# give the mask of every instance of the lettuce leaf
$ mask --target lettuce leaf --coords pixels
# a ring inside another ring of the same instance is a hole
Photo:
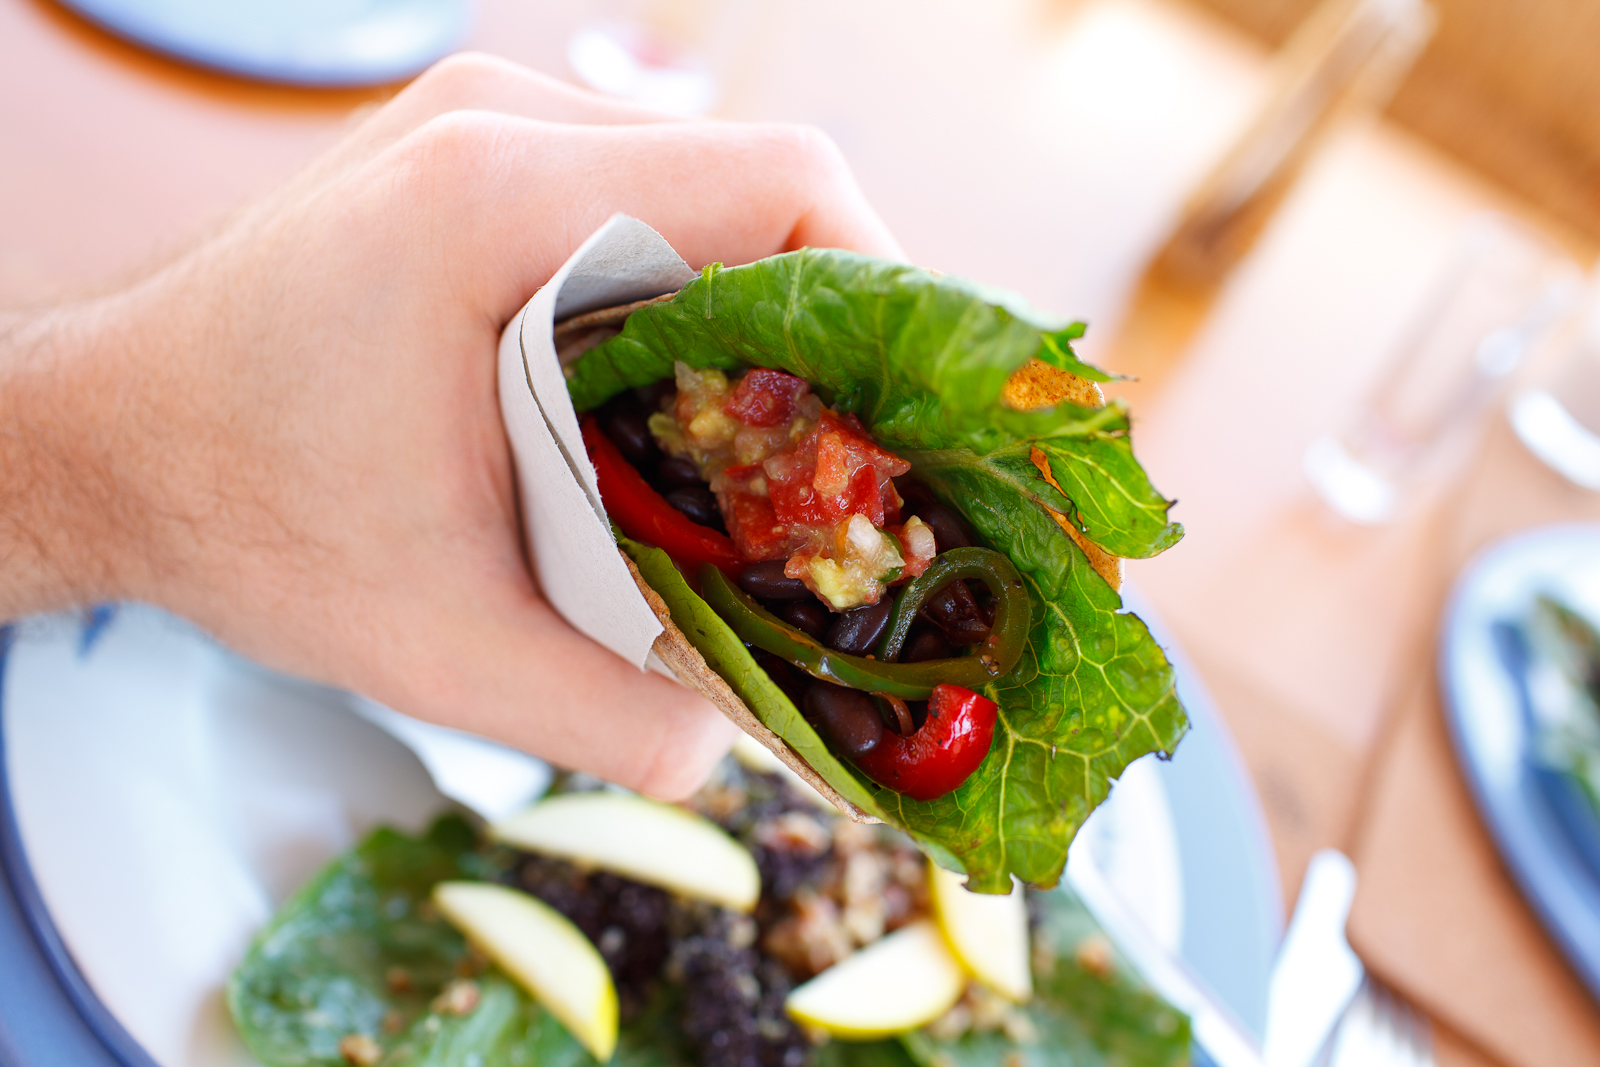
[[[783,369],[807,379],[835,408],[857,414],[880,442],[902,455],[942,500],[961,511],[988,544],[1010,556],[1029,585],[1035,613],[1029,648],[1014,672],[986,689],[1001,709],[995,745],[987,759],[959,790],[934,802],[919,803],[872,784],[843,763],[817,770],[842,792],[856,784],[871,791],[891,822],[912,834],[940,863],[969,874],[969,886],[983,892],[1007,892],[1014,874],[1039,887],[1058,882],[1072,836],[1128,763],[1151,750],[1170,754],[1187,727],[1170,666],[1140,620],[1121,611],[1121,600],[1041,505],[1065,514],[1089,540],[1118,556],[1142,559],[1175,544],[1183,533],[1132,454],[1127,411],[1117,402],[1089,409],[1068,402],[1040,411],[1018,412],[1000,401],[1009,375],[1035,357],[1090,377],[1106,378],[1077,359],[1070,346],[1083,327],[1036,311],[1010,293],[845,251],[805,249],[734,268],[710,267],[672,299],[635,311],[619,334],[586,353],[568,368],[570,396],[582,412],[625,390],[670,377],[674,362],[735,371],[751,365]],[[792,703],[758,693],[751,709],[796,748],[814,745],[814,733],[796,727]],[[1032,461],[1037,449],[1061,490],[1047,482]]]

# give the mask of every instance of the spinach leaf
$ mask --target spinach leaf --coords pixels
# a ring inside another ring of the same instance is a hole
[[[812,1056],[811,1067],[920,1067],[918,1063],[898,1040],[889,1039],[870,1042],[833,1041],[816,1049]]]
[[[560,1025],[508,979],[492,970],[476,978],[481,993],[475,1009],[464,1015],[431,1012],[421,1017],[403,1034],[381,1060],[382,1067],[456,1067],[468,1063],[489,1067],[594,1067],[595,1061]]]
[[[456,973],[468,950],[464,939],[426,904],[434,883],[464,875],[476,837],[464,821],[451,816],[438,821],[421,839],[379,828],[353,850],[330,864],[295,894],[257,938],[227,987],[229,1007],[252,1053],[272,1067],[345,1063],[338,1043],[349,1034],[366,1035],[383,1042],[385,1034],[403,1030],[429,1012],[428,1003]]]
[[[382,1067],[451,1067],[468,1062],[487,1067],[596,1067],[594,1060],[566,1030],[505,976],[491,969],[477,974],[478,1003],[465,1015],[433,1010],[433,1000],[468,964],[467,942],[427,902],[433,886],[441,880],[489,874],[472,828],[458,816],[445,816],[420,838],[381,828],[325,868],[288,900],[258,937],[228,984],[229,1008],[249,1050],[268,1067],[349,1067],[339,1042],[354,1034],[374,1039],[383,1050]],[[679,1062],[624,1034],[616,1063],[626,1067],[680,1067]]]
[[[1127,763],[1152,750],[1171,753],[1187,726],[1162,650],[1043,507],[1063,513],[1088,539],[1115,555],[1139,559],[1169,548],[1183,533],[1132,455],[1127,412],[1117,403],[1090,409],[1066,402],[1039,411],[1016,411],[1000,401],[1008,377],[1033,358],[1104,381],[1071,352],[1082,327],[1039,313],[1011,294],[848,252],[806,249],[733,268],[710,267],[672,299],[637,310],[619,333],[569,366],[569,389],[578,410],[590,410],[624,389],[669,377],[675,361],[733,371],[752,365],[784,369],[810,381],[828,402],[861,418],[881,443],[901,454],[942,500],[961,511],[987,543],[1009,555],[1029,585],[1035,613],[1029,648],[1013,673],[986,689],[1002,708],[996,743],[980,769],[955,792],[934,802],[918,803],[870,783],[846,765],[814,766],[841,792],[860,786],[942,864],[968,873],[975,891],[1006,892],[1013,873],[1038,886],[1057,883],[1072,836]],[[783,696],[758,693],[751,709],[798,750],[817,741]],[[1054,485],[1040,473],[1036,460],[1047,464]],[[707,634],[686,632],[697,645]]]
[[[1151,992],[1119,957],[1086,909],[1065,889],[1029,895],[1041,919],[1034,933],[1035,997],[1022,1011],[1029,1035],[1015,1042],[1002,1031],[970,1032],[958,1039],[939,1039],[923,1029],[901,1039],[920,1067],[1157,1067],[1177,1067],[1190,1061],[1190,1032],[1188,1019]]]
[[[433,1001],[469,960],[466,941],[426,903],[435,883],[447,879],[490,875],[472,829],[460,817],[446,816],[420,838],[381,828],[321,871],[282,906],[229,981],[228,1005],[250,1051],[268,1067],[349,1067],[338,1045],[350,1034],[376,1039],[383,1051],[380,1067],[600,1067],[581,1044],[510,979],[493,969],[477,973],[478,1002],[466,1015],[434,1010]],[[668,983],[622,1031],[610,1067],[695,1067],[678,1022],[679,992]],[[821,1051],[813,1067],[916,1067],[894,1041],[837,1046]]]

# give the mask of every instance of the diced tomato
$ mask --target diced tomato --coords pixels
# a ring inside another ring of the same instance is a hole
[[[789,532],[787,526],[777,519],[771,501],[755,490],[751,483],[758,483],[764,477],[761,466],[730,468],[721,475],[718,499],[727,529],[736,549],[744,559],[756,561],[785,558],[789,549]]]
[[[846,444],[843,434],[830,429],[817,434],[815,440],[816,457],[812,485],[821,496],[830,497],[839,495],[850,485],[858,461]],[[862,469],[869,469],[871,464],[863,464]]]
[[[793,525],[832,526],[852,514],[862,514],[878,526],[898,518],[899,501],[890,478],[910,470],[906,462],[874,444],[854,416],[841,417],[825,410],[814,429],[790,452],[768,460],[765,465],[773,508],[779,521]]]
[[[724,407],[724,412],[747,426],[758,427],[774,427],[793,420],[799,400],[809,391],[809,385],[802,379],[782,371],[755,367],[743,377]]]

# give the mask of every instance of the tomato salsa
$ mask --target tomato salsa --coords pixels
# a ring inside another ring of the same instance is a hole
[[[934,533],[918,518],[900,522],[903,503],[892,479],[909,472],[911,464],[878,446],[855,417],[829,411],[800,377],[757,367],[733,382],[718,368],[699,370],[677,364],[675,396],[666,409],[650,416],[649,429],[668,456],[690,459],[716,495],[732,543],[745,561],[786,560],[785,574],[798,580],[836,611],[878,603],[889,584],[921,574],[934,554]]]
[[[1018,661],[1031,623],[1031,604],[1015,567],[1002,555],[979,545],[961,517],[909,477],[912,464],[879,445],[855,415],[829,409],[801,377],[759,367],[735,376],[678,362],[672,379],[621,397],[582,422],[606,512],[630,537],[665,550],[833,749],[879,783],[920,801],[943,796],[967,779],[989,752],[999,709],[978,691],[1010,671]]]

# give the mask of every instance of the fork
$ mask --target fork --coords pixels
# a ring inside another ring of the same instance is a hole
[[[1272,976],[1263,1060],[1265,1067],[1434,1067],[1431,1030],[1423,1017],[1368,973],[1345,939],[1345,925],[1356,888],[1356,870],[1348,858],[1336,850],[1325,848],[1312,857]]]
[[[1332,1038],[1327,1067],[1432,1067],[1436,1064],[1430,1027],[1427,1019],[1369,975],[1342,1018]]]

